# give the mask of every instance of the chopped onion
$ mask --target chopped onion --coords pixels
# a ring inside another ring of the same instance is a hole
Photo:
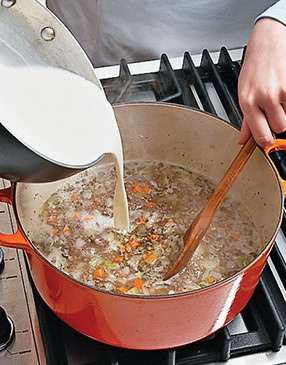
[[[163,281],[166,272],[179,255],[184,245],[183,236],[190,223],[205,204],[215,186],[204,177],[189,171],[179,166],[153,161],[130,161],[125,164],[125,177],[130,215],[130,232],[114,229],[113,208],[114,191],[116,183],[116,172],[113,164],[94,168],[75,176],[61,186],[58,191],[51,196],[40,210],[33,222],[34,228],[30,230],[31,239],[44,256],[57,267],[78,280],[105,290],[117,292],[125,292],[131,295],[154,295],[171,294],[193,290],[213,284],[226,278],[250,263],[261,250],[259,232],[247,210],[236,197],[229,195],[221,205],[211,225],[192,258],[183,271],[167,281]],[[97,271],[104,272],[99,277]]]

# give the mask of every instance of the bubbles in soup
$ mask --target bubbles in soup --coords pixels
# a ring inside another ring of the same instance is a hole
[[[192,258],[184,270],[167,281],[163,281],[165,274],[177,257],[183,246],[183,235],[191,222],[206,203],[215,187],[213,183],[204,177],[181,167],[162,162],[130,161],[125,164],[125,184],[128,200],[130,216],[130,231],[116,230],[113,223],[113,195],[116,182],[116,172],[113,165],[99,166],[84,172],[65,183],[47,200],[38,213],[30,236],[37,248],[52,264],[72,277],[86,284],[109,291],[133,295],[164,295],[190,291],[214,284],[236,273],[255,259],[262,249],[257,228],[246,207],[234,197],[229,195],[221,205],[209,229]]]

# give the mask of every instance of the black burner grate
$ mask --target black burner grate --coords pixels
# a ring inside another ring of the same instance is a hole
[[[282,345],[286,345],[285,331],[286,325],[286,304],[280,289],[278,285],[286,286],[286,264],[276,244],[271,253],[269,261],[264,270],[259,283],[250,301],[239,315],[245,326],[245,330],[234,335],[230,324],[221,329],[211,336],[195,343],[168,350],[144,351],[128,350],[105,345],[85,337],[72,329],[56,317],[35,292],[38,304],[37,308],[43,335],[48,364],[55,365],[106,365],[161,365],[204,364],[216,361],[225,361],[230,358],[262,351],[278,351]],[[240,67],[238,62],[232,61],[226,49],[222,47],[217,64],[213,62],[207,50],[203,52],[200,65],[195,67],[189,53],[185,53],[181,70],[173,70],[166,55],[162,55],[160,68],[158,72],[136,75],[131,75],[125,60],[121,61],[119,77],[101,80],[107,97],[112,104],[116,103],[142,101],[162,101],[173,102],[202,109],[213,114],[217,115],[214,105],[210,96],[210,90],[214,89],[226,112],[226,116],[232,124],[239,127],[243,118],[237,100],[237,83]],[[279,285],[273,274],[273,268],[277,272],[280,281]],[[286,167],[286,158],[278,154],[278,157]]]
[[[119,77],[109,79],[101,80],[107,97],[112,104],[128,102],[145,101],[155,102],[159,100],[166,102],[181,102],[181,90],[178,81],[166,55],[162,55],[159,72],[135,75],[131,75],[126,61],[123,59],[120,64],[120,70]]]

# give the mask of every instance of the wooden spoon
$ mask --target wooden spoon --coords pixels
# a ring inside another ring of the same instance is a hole
[[[186,232],[183,238],[185,246],[180,255],[172,267],[167,273],[164,279],[165,281],[182,270],[190,259],[209,227],[217,210],[237,177],[253,152],[257,145],[252,136],[249,139],[240,150],[236,157],[229,168],[219,184],[213,193],[205,206],[194,220]]]

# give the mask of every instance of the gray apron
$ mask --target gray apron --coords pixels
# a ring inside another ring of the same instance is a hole
[[[63,22],[70,30],[80,43],[91,60],[94,66],[98,67],[118,64],[121,58],[125,58],[129,62],[135,62],[147,60],[158,59],[162,53],[167,53],[169,57],[181,57],[184,51],[189,51],[193,54],[200,53],[205,47],[210,51],[218,51],[222,45],[230,49],[240,48],[246,44],[253,27],[255,18],[276,1],[270,0],[181,0],[55,0],[47,0],[47,5]]]

